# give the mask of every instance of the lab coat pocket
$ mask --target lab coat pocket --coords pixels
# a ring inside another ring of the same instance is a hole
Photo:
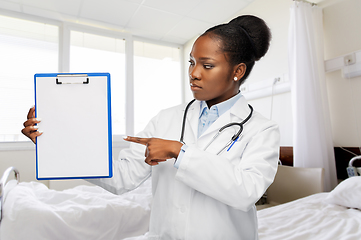
[[[236,165],[239,164],[240,161],[242,157],[244,151],[247,145],[247,143],[246,141],[242,141],[242,139],[237,140],[239,141],[234,142],[232,146],[227,148],[223,153],[222,156],[226,157],[231,162]]]

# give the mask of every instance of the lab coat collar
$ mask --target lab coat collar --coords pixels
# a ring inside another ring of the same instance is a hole
[[[251,111],[248,105],[247,101],[244,96],[241,96],[241,97],[234,105],[230,110],[231,110],[231,114],[237,117],[241,121],[245,120],[247,118]]]

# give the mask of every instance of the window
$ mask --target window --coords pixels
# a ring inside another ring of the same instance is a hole
[[[144,129],[144,128],[151,118],[157,114],[160,110],[180,104],[182,100],[180,52],[179,48],[159,45],[144,42],[136,41],[134,43],[134,114],[135,122],[134,126],[136,134],[137,133]]]
[[[112,127],[114,135],[122,135],[126,133],[138,132],[142,130],[152,117],[162,109],[180,104],[182,100],[181,67],[180,47],[168,46],[140,41],[133,41],[132,37],[127,35],[125,40],[116,33],[109,31],[93,29],[89,27],[83,29],[80,25],[72,24],[64,24],[65,28],[60,28],[60,22],[45,20],[33,21],[0,15],[0,117],[0,142],[29,141],[21,132],[28,110],[34,103],[34,73],[55,73],[59,71],[59,61],[71,72],[77,73],[92,72],[107,72],[111,73],[112,105]],[[65,59],[59,59],[59,45],[63,46],[62,53],[69,51],[69,54],[64,54]],[[126,92],[126,80],[129,84],[128,91],[134,87],[132,92]],[[135,70],[128,72],[128,79],[126,79],[126,66],[129,66],[128,70]],[[133,52],[133,56],[126,57],[126,52]],[[59,30],[64,31],[60,37]],[[106,36],[98,33],[105,32]],[[128,46],[126,41],[131,41]],[[132,125],[134,120],[134,130]]]
[[[112,125],[113,135],[119,135],[125,133],[125,72],[125,41],[122,39],[113,38],[75,31],[71,31],[70,44],[70,72],[76,73],[93,72],[108,72],[111,74],[112,120]]]
[[[0,122],[0,141],[11,141],[28,140],[21,133],[22,125],[26,118],[26,114],[33,103],[34,105],[34,74],[45,72],[58,72],[58,27],[53,25],[8,17],[0,16],[0,64],[1,68],[0,75],[0,109],[1,113]]]

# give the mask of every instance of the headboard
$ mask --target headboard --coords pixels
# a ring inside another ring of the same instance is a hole
[[[360,149],[357,147],[344,147],[343,149],[339,147],[334,147],[335,158],[336,164],[337,178],[340,179],[344,179],[348,178],[347,172],[346,170],[348,166],[348,164],[351,158],[356,156],[349,152],[352,152],[357,155],[360,155]],[[280,149],[280,159],[283,165],[289,166],[293,166],[293,147],[285,146],[281,146]],[[356,161],[354,164],[355,167],[361,167],[361,161]],[[343,150],[346,149],[347,151]]]

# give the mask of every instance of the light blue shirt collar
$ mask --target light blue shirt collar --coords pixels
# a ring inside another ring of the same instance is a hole
[[[217,111],[218,115],[218,117],[220,116],[232,107],[242,96],[241,92],[240,92],[228,100],[227,100],[212,106],[210,110],[214,109]],[[204,112],[205,108],[209,108],[208,107],[205,101],[201,101],[200,106],[199,118],[201,117]]]
[[[239,100],[242,95],[240,92],[238,94],[231,98],[218,104],[214,105],[209,109],[205,101],[201,101],[200,106],[199,118],[198,123],[198,137],[199,137],[224,113],[228,110]]]

